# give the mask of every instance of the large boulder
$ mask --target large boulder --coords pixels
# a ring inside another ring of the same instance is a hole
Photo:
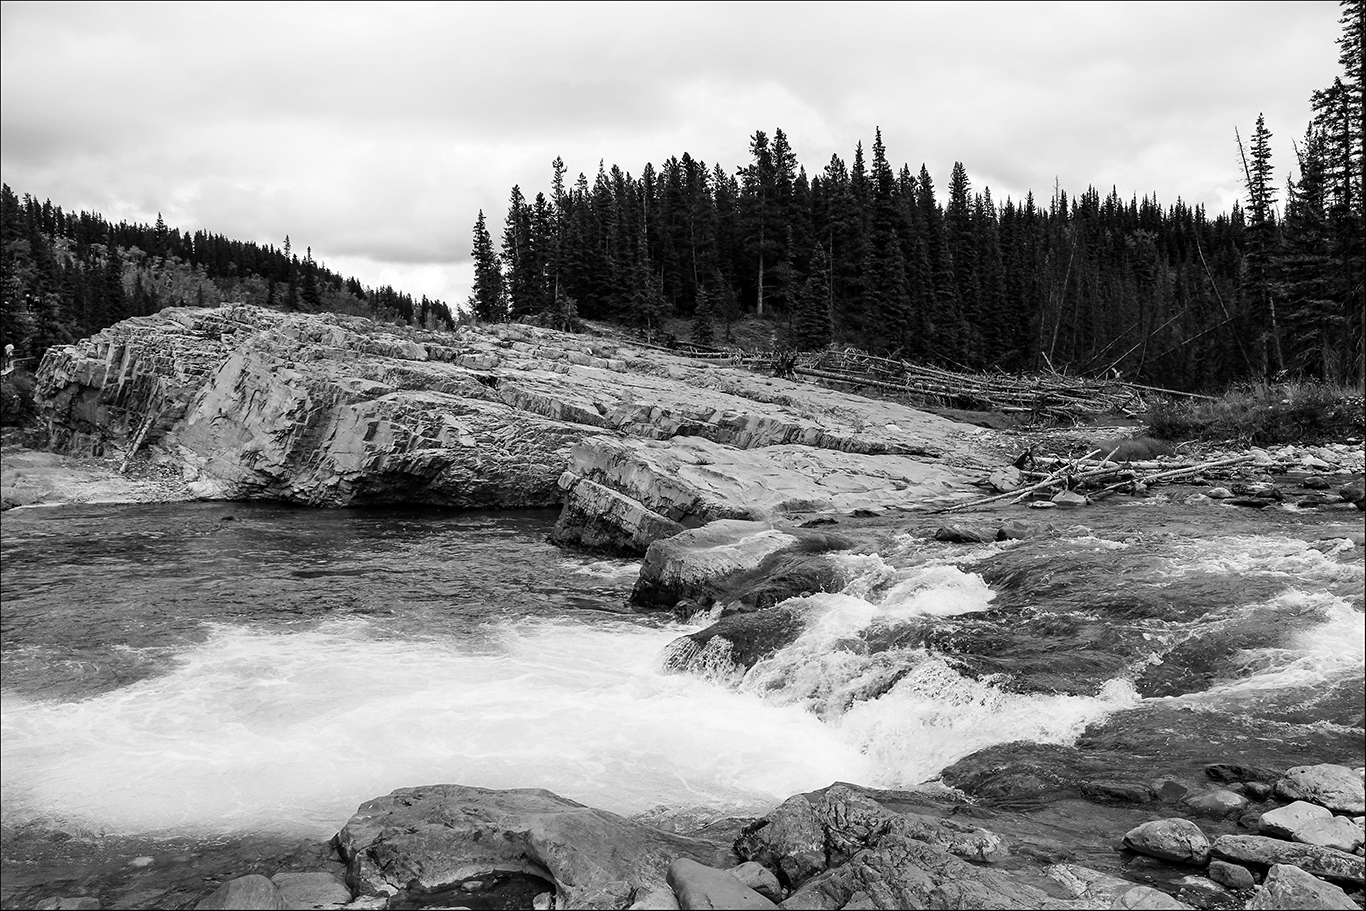
[[[796,888],[815,875],[842,864],[864,849],[875,847],[890,834],[932,845],[953,855],[981,863],[993,863],[1008,855],[1008,847],[999,835],[954,819],[943,819],[912,812],[897,812],[885,807],[862,790],[842,783],[819,791],[794,795],[765,817],[746,827],[734,844],[737,853],[774,871],[788,888]]]
[[[1175,862],[1202,865],[1208,862],[1210,853],[1210,842],[1198,825],[1184,818],[1168,818],[1145,823],[1130,830],[1123,838],[1124,847],[1139,853]]]
[[[1361,885],[1366,884],[1366,874],[1361,857],[1330,848],[1284,841],[1263,836],[1226,835],[1215,839],[1211,846],[1211,855],[1217,858],[1247,865],[1269,867],[1278,864],[1294,865],[1309,873],[1328,879]]]
[[[1262,834],[1273,837],[1295,840],[1297,833],[1310,823],[1317,819],[1332,817],[1332,813],[1326,808],[1304,801],[1297,800],[1285,806],[1268,811],[1261,815],[1258,830]]]
[[[1322,881],[1294,865],[1278,864],[1271,867],[1260,890],[1247,905],[1249,911],[1340,911],[1359,911],[1359,906],[1351,900],[1341,888]]]
[[[239,911],[282,911],[286,906],[280,892],[270,879],[257,873],[233,879],[224,883],[210,895],[195,906],[196,911],[218,911],[222,909],[235,909]]]
[[[489,790],[452,784],[402,789],[363,804],[336,837],[337,848],[347,863],[347,883],[358,896],[392,896],[413,891],[434,892],[500,872],[542,878],[555,891],[558,908],[626,908],[636,899],[664,886],[669,864],[680,856],[711,865],[731,866],[735,861],[728,848],[708,841],[663,833],[604,811],[593,809],[540,789]]]
[[[1359,815],[1366,811],[1366,785],[1361,774],[1345,766],[1330,764],[1290,768],[1275,785],[1276,793],[1287,800],[1301,800],[1317,804],[1335,812]]]

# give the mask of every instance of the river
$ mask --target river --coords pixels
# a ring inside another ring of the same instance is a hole
[[[1267,519],[1225,509],[1170,523],[1172,505],[1145,503],[1107,509],[1106,528],[1065,527],[1035,540],[990,545],[937,545],[907,534],[881,554],[849,555],[847,588],[802,599],[809,623],[797,641],[743,675],[667,673],[662,659],[671,641],[699,627],[625,609],[638,564],[564,552],[544,543],[553,514],[464,514],[413,510],[321,511],[251,504],[76,506],[9,510],[0,524],[3,611],[0,788],[9,863],[26,862],[28,881],[42,881],[42,839],[170,839],[181,845],[250,835],[321,841],[334,833],[361,802],[402,786],[447,782],[496,788],[539,787],[624,815],[685,805],[759,814],[790,794],[843,780],[883,787],[913,787],[974,752],[1015,741],[1072,746],[1088,731],[1123,728],[1130,754],[1165,743],[1173,767],[1240,756],[1272,765],[1305,756],[1360,765],[1364,636],[1360,513]],[[1154,728],[1210,718],[1203,751],[1180,745]]]

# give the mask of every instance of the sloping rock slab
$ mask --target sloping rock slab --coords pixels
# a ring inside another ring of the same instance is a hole
[[[667,879],[684,911],[711,911],[715,909],[730,909],[734,911],[763,911],[776,908],[775,904],[726,871],[707,866],[685,858],[673,861],[668,870]]]
[[[490,790],[453,784],[401,789],[363,804],[336,837],[337,848],[347,863],[347,883],[357,895],[391,896],[403,891],[435,891],[477,875],[499,870],[543,877],[556,886],[556,908],[627,908],[635,899],[665,885],[668,865],[681,856],[710,865],[731,866],[735,860],[727,849],[707,841],[662,833],[608,812],[593,809],[540,789]]]

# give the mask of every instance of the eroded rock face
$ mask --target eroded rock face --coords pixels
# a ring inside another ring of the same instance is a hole
[[[624,908],[665,885],[669,864],[680,857],[711,865],[730,866],[734,860],[727,848],[703,840],[667,834],[604,811],[593,809],[539,789],[493,790],[452,785],[400,789],[362,805],[336,838],[337,847],[347,864],[347,882],[357,895],[390,896],[417,889],[429,892],[497,871],[542,877],[556,887],[556,908]]]
[[[79,344],[51,350],[39,369],[35,397],[56,450],[89,455],[147,447],[180,464],[196,495],[209,498],[274,499],[314,505],[417,503],[466,508],[564,507],[555,540],[638,555],[654,540],[720,518],[758,519],[824,509],[876,508],[972,494],[964,473],[940,463],[940,452],[953,451],[963,468],[971,467],[973,442],[987,432],[900,406],[588,337],[514,325],[436,333],[398,328],[335,314],[289,314],[231,304],[216,309],[174,308],[114,325]]]

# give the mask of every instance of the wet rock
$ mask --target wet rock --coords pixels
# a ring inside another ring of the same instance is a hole
[[[100,911],[102,906],[97,898],[90,896],[83,896],[67,897],[54,897],[43,900],[32,906],[37,911]]]
[[[765,867],[751,860],[731,868],[729,872],[747,886],[773,902],[781,902],[783,898],[782,888],[775,875]]]
[[[633,896],[664,886],[668,863],[681,857],[705,863],[731,863],[729,849],[711,842],[659,832],[604,811],[592,809],[540,789],[492,790],[454,785],[435,785],[398,790],[363,804],[337,836],[336,844],[347,865],[347,882],[358,896],[393,896],[402,891],[436,890],[495,871],[526,874],[544,879],[556,889],[557,908],[624,908]]]
[[[1348,767],[1332,764],[1293,767],[1275,784],[1276,793],[1284,799],[1295,801],[1303,800],[1323,806],[1335,812],[1357,815],[1366,812],[1366,787],[1361,776]]]
[[[1215,818],[1233,815],[1244,811],[1249,805],[1249,799],[1226,788],[1189,796],[1184,801],[1185,805],[1198,814]]]
[[[1351,900],[1341,888],[1323,881],[1296,866],[1284,864],[1276,864],[1271,867],[1261,889],[1246,906],[1251,911],[1310,911],[1315,908],[1327,911],[1359,911],[1359,906]]]
[[[1228,489],[1221,486],[1217,486],[1209,489],[1204,492],[1205,497],[1215,500],[1223,500],[1230,499],[1235,495]]]
[[[1079,507],[1089,505],[1090,501],[1086,496],[1072,491],[1064,490],[1055,495],[1051,498],[1051,502],[1056,505],[1062,507]]]
[[[682,599],[707,600],[723,587],[725,580],[744,571],[756,569],[764,558],[797,542],[795,536],[774,529],[767,523],[733,520],[718,520],[700,528],[684,531],[651,544],[647,550],[632,595],[632,603],[642,607],[669,608]]]
[[[1263,802],[1270,798],[1273,792],[1273,786],[1264,782],[1242,782],[1236,786],[1251,800],[1257,802]]]
[[[1232,505],[1242,507],[1257,509],[1264,509],[1271,505],[1274,501],[1269,498],[1247,497],[1235,497],[1226,501],[1226,502]]]
[[[994,536],[986,530],[957,524],[941,526],[935,530],[933,536],[935,540],[950,543],[984,543],[994,540]]]
[[[1316,819],[1331,818],[1332,813],[1323,807],[1304,801],[1296,801],[1288,805],[1262,813],[1259,828],[1261,834],[1295,841],[1297,832]]]
[[[1301,483],[1301,486],[1306,489],[1315,490],[1324,490],[1329,489],[1331,485],[1326,479],[1316,476],[1312,476],[1304,479]]]
[[[1052,509],[1057,508],[1058,504],[1053,502],[1050,500],[1036,500],[1029,503],[1030,508],[1041,510]]]
[[[1161,891],[1147,886],[1136,886],[1121,895],[1110,905],[1110,909],[1126,911],[1178,911],[1192,907]]]
[[[1123,838],[1123,843],[1126,848],[1142,854],[1169,861],[1202,865],[1209,860],[1210,842],[1199,826],[1189,820],[1181,818],[1169,818],[1145,823],[1130,830]]]
[[[997,541],[1025,539],[1039,534],[1039,526],[1033,523],[1016,519],[1003,522],[995,536]]]
[[[1277,486],[1268,482],[1253,482],[1255,483],[1233,485],[1232,490],[1234,496],[1279,501],[1283,499],[1283,494]]]
[[[283,911],[285,904],[279,891],[273,883],[263,875],[253,874],[225,882],[209,896],[194,906],[199,911],[217,911],[217,909],[236,909],[236,911]]]
[[[1339,493],[1345,501],[1353,503],[1359,509],[1366,510],[1366,479],[1359,478],[1339,488]]]
[[[1335,849],[1284,841],[1263,836],[1226,835],[1215,839],[1210,848],[1213,857],[1246,865],[1267,867],[1277,864],[1291,864],[1317,876],[1336,881],[1341,881],[1362,885],[1366,880],[1362,858]]]
[[[1152,801],[1155,795],[1151,787],[1143,783],[1135,782],[1100,780],[1081,782],[1080,791],[1084,796],[1093,799],[1126,803],[1144,803]]]
[[[1311,819],[1293,833],[1292,838],[1298,842],[1332,848],[1349,853],[1355,852],[1363,845],[1362,827],[1350,819],[1340,816]]]
[[[662,662],[667,671],[692,674],[707,679],[736,681],[757,662],[795,641],[804,627],[805,619],[800,611],[784,607],[727,616],[702,630],[678,638],[665,647]]]
[[[1170,778],[1163,778],[1151,782],[1149,786],[1153,789],[1159,800],[1170,801],[1179,801],[1191,792],[1189,786],[1178,780]]]
[[[284,872],[276,874],[269,879],[278,890],[285,909],[306,909],[324,905],[348,903],[352,897],[350,889],[341,878],[329,872]]]
[[[1252,873],[1245,867],[1222,860],[1212,860],[1207,870],[1207,874],[1211,880],[1232,891],[1241,891],[1253,889],[1255,882]]]
[[[1257,782],[1269,784],[1273,784],[1285,775],[1282,771],[1270,768],[1229,763],[1215,763],[1205,766],[1205,775],[1215,781],[1226,782]]]

